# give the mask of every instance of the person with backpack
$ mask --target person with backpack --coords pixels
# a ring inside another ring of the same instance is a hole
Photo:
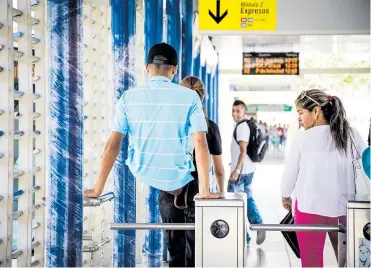
[[[233,104],[232,111],[232,115],[236,125],[233,135],[231,147],[231,169],[232,171],[229,179],[227,191],[230,192],[245,192],[247,195],[247,211],[248,219],[251,224],[260,224],[263,222],[257,207],[251,193],[251,186],[256,168],[255,162],[261,162],[263,159],[268,145],[265,138],[258,125],[253,121],[248,119],[246,112],[246,107],[245,103],[237,99]],[[266,236],[265,231],[258,231],[256,243],[259,245],[264,242]],[[247,233],[247,243],[248,245],[251,239]]]

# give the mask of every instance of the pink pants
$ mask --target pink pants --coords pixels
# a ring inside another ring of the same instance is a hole
[[[297,232],[297,236],[299,245],[302,267],[323,267],[323,254],[326,237],[326,232]],[[342,223],[346,222],[345,216],[339,217],[330,217],[322,216],[314,214],[303,213],[298,210],[297,201],[295,207],[295,224],[302,224],[325,225],[338,225],[339,218]],[[328,234],[334,250],[337,260],[338,258],[338,232],[329,232]]]

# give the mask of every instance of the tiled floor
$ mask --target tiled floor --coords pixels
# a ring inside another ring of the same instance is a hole
[[[266,161],[258,166],[253,183],[253,196],[255,199],[263,219],[264,223],[270,223],[275,224],[280,222],[286,214],[286,211],[281,207],[280,186],[280,181],[283,170],[283,162],[282,158],[274,157],[272,155],[268,155]],[[253,239],[248,251],[247,262],[247,267],[301,267],[301,262],[293,253],[280,232],[267,232],[266,242],[260,246],[257,246],[255,242],[255,235],[254,231],[251,235]],[[327,239],[325,248],[324,259],[324,263],[326,267],[337,267],[336,259],[329,240]]]

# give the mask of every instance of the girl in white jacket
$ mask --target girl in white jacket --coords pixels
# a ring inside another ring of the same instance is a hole
[[[357,152],[363,152],[366,146],[356,129],[350,129],[342,102],[338,97],[327,95],[324,91],[313,89],[301,93],[296,100],[296,106],[299,122],[306,131],[299,132],[289,151],[281,184],[282,201],[283,207],[289,210],[294,209],[295,215],[295,224],[336,225],[339,220],[345,223],[346,209],[338,204],[343,195],[355,194],[355,176],[353,168],[353,161],[357,156]],[[323,267],[323,252],[326,236],[326,232],[297,232],[301,258],[303,267]],[[328,233],[337,258],[337,248],[338,240],[337,233]],[[290,197],[294,189],[294,187],[297,200],[293,205]]]

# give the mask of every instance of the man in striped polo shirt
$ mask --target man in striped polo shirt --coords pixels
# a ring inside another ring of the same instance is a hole
[[[116,105],[113,130],[105,148],[97,181],[94,189],[84,191],[86,197],[97,197],[102,193],[106,181],[121,147],[124,135],[129,135],[130,141],[128,152],[128,158],[126,162],[134,176],[149,185],[161,190],[175,193],[193,179],[190,173],[195,170],[190,152],[189,137],[192,136],[196,154],[199,182],[199,198],[222,198],[222,193],[209,193],[209,152],[206,137],[207,127],[200,99],[196,92],[171,82],[177,71],[177,53],[174,48],[167,44],[161,43],[153,46],[149,52],[147,62],[146,69],[150,77],[149,82],[136,88],[125,91]]]

